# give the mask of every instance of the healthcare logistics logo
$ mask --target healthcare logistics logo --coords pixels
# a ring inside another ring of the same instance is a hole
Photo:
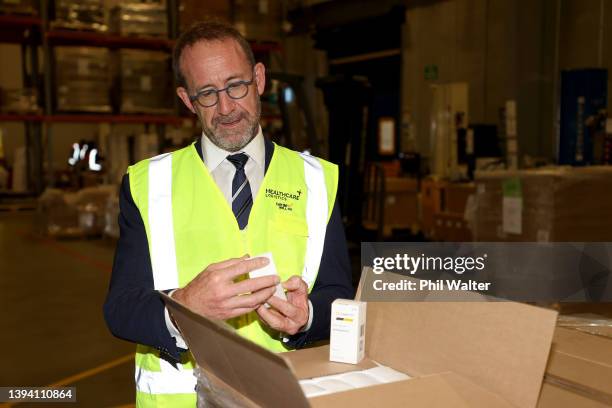
[[[277,207],[281,210],[289,212],[293,211],[293,206],[296,201],[300,200],[302,193],[301,189],[294,192],[288,192],[277,189],[270,188],[266,188],[265,193],[265,198],[270,198],[274,200]]]

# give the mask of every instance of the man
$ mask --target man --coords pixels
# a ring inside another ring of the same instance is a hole
[[[200,23],[192,27],[177,40],[174,52],[174,68],[179,86],[177,92],[182,101],[201,120],[203,138],[186,148],[130,166],[120,188],[120,233],[109,291],[104,308],[107,324],[115,336],[137,343],[136,366],[137,406],[195,406],[192,356],[164,306],[158,291],[164,291],[197,312],[210,318],[226,320],[242,335],[270,350],[279,352],[328,337],[331,303],[335,298],[352,296],[347,247],[336,201],[337,167],[326,161],[288,150],[263,138],[259,124],[261,95],[265,86],[265,66],[255,62],[249,45],[234,28],[218,23]],[[280,277],[271,276],[249,279],[247,273],[267,265],[267,259],[256,256],[271,251]],[[287,301],[272,295],[279,280],[286,291]]]

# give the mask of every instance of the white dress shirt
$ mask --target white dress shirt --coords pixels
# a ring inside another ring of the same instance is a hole
[[[253,199],[254,201],[263,180],[265,173],[265,144],[261,128],[260,127],[256,136],[242,149],[236,152],[230,152],[226,151],[212,143],[203,133],[201,139],[203,159],[205,165],[211,174],[215,182],[223,194],[231,208],[232,187],[232,183],[236,170],[235,166],[227,160],[227,156],[233,154],[242,153],[246,154],[249,158],[245,165],[244,170],[250,186]],[[175,338],[177,346],[184,349],[188,349],[180,333],[171,321],[167,307],[165,313],[166,324],[171,336]],[[312,304],[309,299],[309,316],[307,324],[303,327],[301,331],[305,331],[309,329],[312,323],[313,317],[313,309]],[[248,225],[243,231],[243,237],[248,227]],[[171,297],[174,291],[170,292]]]

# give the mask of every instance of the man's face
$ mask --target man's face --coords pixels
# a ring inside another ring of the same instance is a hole
[[[181,69],[187,84],[187,89],[181,87],[177,88],[177,93],[188,108],[199,117],[205,135],[217,146],[228,151],[238,151],[254,138],[258,132],[261,107],[259,97],[263,93],[265,86],[265,68],[260,62],[252,69],[244,53],[238,43],[232,39],[218,41],[201,41],[183,50],[180,62]],[[191,102],[189,97],[204,91],[213,89],[218,90],[240,81],[250,81],[253,78],[253,83],[248,86],[248,94],[242,99],[233,99],[225,92],[218,93],[218,104],[208,107],[203,107],[195,101]]]

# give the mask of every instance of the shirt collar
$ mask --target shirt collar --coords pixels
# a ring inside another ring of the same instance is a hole
[[[228,155],[239,153],[244,153],[260,167],[264,168],[265,164],[265,144],[261,127],[259,127],[257,135],[244,147],[240,151],[234,152],[229,152],[217,146],[202,132],[202,152],[204,163],[211,173],[225,160]]]

